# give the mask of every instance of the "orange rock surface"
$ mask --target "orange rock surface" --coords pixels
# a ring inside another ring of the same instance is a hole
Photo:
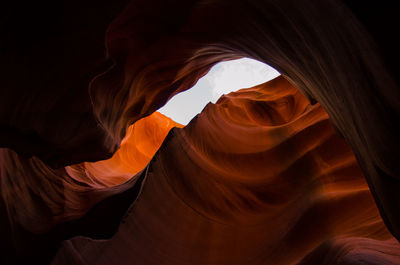
[[[116,235],[107,241],[98,241],[85,238],[75,238],[64,243],[53,263],[82,264],[81,259],[90,264],[109,264],[115,262],[117,252],[119,263],[124,264],[129,261],[139,264],[172,264],[176,265],[197,264],[283,264],[337,264],[341,262],[357,262],[368,261],[372,258],[381,264],[400,264],[400,245],[388,232],[381,218],[355,158],[346,142],[335,133],[326,113],[319,104],[311,106],[302,94],[281,76],[268,83],[229,94],[220,98],[216,104],[210,104],[184,128],[174,128],[150,163],[138,198],[125,215]],[[130,135],[124,142],[126,150],[151,149],[164,138],[165,133],[146,134],[151,139],[143,143]],[[157,119],[150,118],[140,125],[151,128],[164,127],[165,122],[172,124],[169,118],[156,114]],[[130,162],[134,165],[136,160],[122,154],[109,160],[124,164]],[[86,165],[91,172],[104,168],[106,161]]]
[[[126,136],[122,141],[119,150],[110,159],[92,163],[86,162],[82,164],[70,166],[66,168],[69,175],[76,180],[95,185],[99,187],[110,187],[124,182],[128,180],[133,176],[145,168],[161,145],[169,130],[174,127],[184,127],[158,112],[154,112],[153,114],[138,121],[128,128]],[[81,172],[83,169],[87,173],[82,177]],[[86,178],[91,175],[90,179]]]
[[[400,218],[400,126],[399,51],[400,41],[393,37],[393,27],[400,23],[393,1],[385,1],[379,4],[346,0],[117,0],[113,1],[54,1],[50,4],[38,1],[9,1],[1,15],[0,140],[0,264],[183,264],[239,264],[399,264]],[[277,69],[282,76],[266,84],[232,93],[209,105],[188,126],[183,127],[155,112],[174,95],[189,89],[216,63],[243,57],[256,59]]]

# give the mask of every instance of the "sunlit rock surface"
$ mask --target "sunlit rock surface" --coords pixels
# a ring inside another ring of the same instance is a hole
[[[110,159],[92,163],[87,162],[80,164],[67,167],[66,170],[71,177],[80,182],[93,184],[99,187],[108,187],[123,183],[145,168],[158,149],[171,128],[176,127],[184,127],[158,112],[154,112],[153,114],[140,120],[128,128],[126,136],[122,141],[119,149]]]
[[[0,135],[0,189],[1,264],[27,263],[80,264],[227,264],[399,264],[400,214],[400,164],[398,160],[400,97],[398,82],[399,43],[391,30],[400,20],[391,1],[383,1],[378,5],[353,1],[223,0],[198,1],[182,0],[115,1],[71,1],[50,5],[30,1],[13,3],[5,8],[1,18]],[[281,73],[281,77],[265,85],[228,95],[214,105],[210,105],[185,128],[174,128],[163,143],[164,136],[175,124],[169,119],[154,113],[174,95],[188,89],[217,62],[242,57],[252,58],[270,65]]]

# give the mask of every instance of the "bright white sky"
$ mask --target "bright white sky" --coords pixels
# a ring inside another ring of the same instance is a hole
[[[163,107],[157,111],[171,118],[175,121],[184,125],[188,124],[190,120],[200,112],[210,102],[215,103],[221,95],[244,88],[252,87],[259,84],[266,82],[280,75],[275,69],[265,64],[255,60],[246,58],[218,63],[203,77],[190,89],[176,95]]]

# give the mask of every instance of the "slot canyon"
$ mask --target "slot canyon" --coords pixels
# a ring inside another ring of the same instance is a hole
[[[378,2],[347,0],[153,0],[78,1],[72,0],[51,2],[15,1],[3,6],[1,15],[0,139],[0,264],[125,265],[259,265],[400,264],[400,136],[399,41],[396,31],[400,24],[394,2],[386,0]],[[221,96],[215,103],[210,103],[185,126],[157,111],[174,96],[193,87],[215,64],[240,58],[250,58],[271,66],[281,74],[270,81]]]

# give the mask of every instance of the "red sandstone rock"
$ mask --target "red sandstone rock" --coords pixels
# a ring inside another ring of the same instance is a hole
[[[61,241],[79,235],[94,239],[112,238],[101,242],[78,237],[64,243],[53,263],[79,264],[86,260],[98,264],[122,263],[134,260],[139,264],[242,264],[272,263],[329,264],[364,262],[371,264],[399,264],[399,246],[392,236],[400,239],[400,170],[398,161],[400,97],[398,86],[398,41],[390,37],[397,17],[389,3],[371,7],[367,2],[360,6],[351,1],[238,1],[134,0],[120,13],[125,1],[55,4],[51,13],[38,3],[8,8],[2,21],[2,67],[0,103],[0,186],[1,190],[0,213],[2,263],[12,263],[21,258],[23,262],[50,262]],[[276,68],[284,76],[267,84],[224,97],[214,106],[210,106],[186,128],[173,130],[148,167],[130,179],[149,159],[173,123],[164,118],[153,124],[151,115],[173,95],[189,88],[217,62],[243,56],[260,60]],[[124,147],[109,161],[90,163],[111,157],[129,131],[128,127],[145,117],[150,122],[142,128],[157,128],[157,134],[146,136],[144,142],[134,140],[133,150],[140,150],[139,144],[146,142],[146,155],[130,157]],[[320,104],[309,105],[300,93]],[[343,139],[334,133],[332,124]]]
[[[183,129],[174,128],[150,163],[139,197],[130,207],[114,237],[107,241],[97,241],[86,238],[75,238],[63,243],[52,264],[84,264],[82,260],[89,264],[126,264],[133,260],[135,264],[295,264],[336,264],[346,261],[366,260],[372,264],[400,264],[400,245],[390,234],[385,227],[354,156],[346,142],[335,133],[326,113],[319,104],[311,106],[298,90],[292,86],[281,76],[265,84],[222,96],[216,104],[210,104]],[[128,156],[118,162],[135,164],[135,159]],[[150,119],[146,125],[153,127],[161,119]],[[90,165],[92,171],[97,166],[102,167],[101,162]],[[142,143],[128,137],[138,146]],[[157,138],[157,134],[151,134],[148,138]]]

